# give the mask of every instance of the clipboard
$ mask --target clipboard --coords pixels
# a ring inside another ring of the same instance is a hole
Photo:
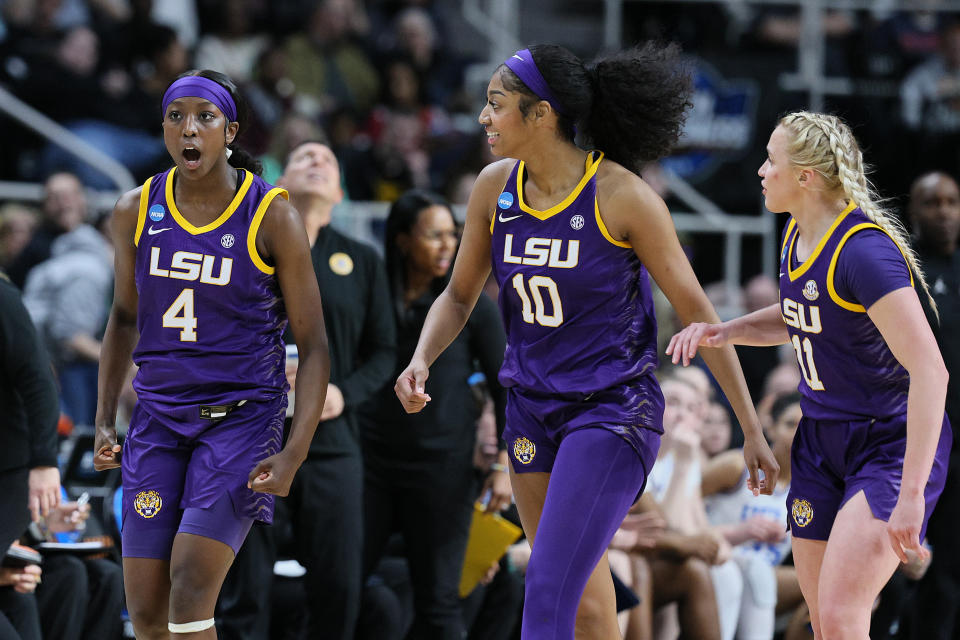
[[[486,513],[483,507],[475,503],[459,588],[459,594],[462,599],[471,593],[492,565],[502,557],[510,545],[517,541],[522,536],[522,529],[504,519],[498,513]]]

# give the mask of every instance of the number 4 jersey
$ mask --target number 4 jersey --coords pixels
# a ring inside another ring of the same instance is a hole
[[[491,226],[493,271],[500,288],[499,303],[507,334],[507,344],[499,379],[503,385],[543,394],[587,394],[629,383],[653,372],[656,366],[656,324],[648,274],[628,243],[613,239],[603,223],[596,200],[596,173],[603,155],[595,151],[588,154],[583,179],[562,202],[543,212],[529,207],[523,199],[524,162],[516,163],[498,200]]]
[[[912,277],[903,255],[893,240],[852,202],[836,219],[803,263],[797,259],[798,226],[792,217],[785,228],[781,252],[779,283],[781,312],[800,366],[803,416],[819,420],[853,420],[865,418],[886,418],[906,411],[909,376],[894,356],[866,311],[874,302],[894,290],[912,285]]]
[[[286,323],[286,314],[274,270],[256,253],[255,238],[266,210],[275,196],[287,197],[287,193],[246,171],[238,171],[239,187],[233,200],[216,220],[198,229],[179,213],[173,195],[175,168],[147,180],[142,189],[135,239],[136,249],[135,281],[139,296],[137,321],[140,337],[132,358],[140,368],[133,383],[140,403],[157,418],[171,409],[188,405],[218,405],[244,400],[266,400],[286,393],[283,333]]]

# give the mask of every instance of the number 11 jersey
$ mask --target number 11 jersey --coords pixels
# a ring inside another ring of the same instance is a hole
[[[885,418],[906,412],[909,375],[892,353],[866,311],[877,299],[896,289],[911,286],[912,278],[903,255],[893,240],[852,202],[839,215],[803,262],[797,259],[798,226],[792,217],[785,229],[781,252],[779,282],[780,310],[799,364],[801,376],[800,388],[803,417],[819,420],[855,420],[865,418]]]

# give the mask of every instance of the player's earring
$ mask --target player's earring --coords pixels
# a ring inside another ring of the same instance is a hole
[[[228,147],[225,150],[225,154],[227,159],[229,159],[231,156],[233,152],[233,150]]]

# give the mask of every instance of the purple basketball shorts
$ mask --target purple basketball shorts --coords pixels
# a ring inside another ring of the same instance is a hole
[[[649,375],[650,380],[641,385],[603,390],[579,399],[567,399],[554,395],[539,395],[509,387],[506,408],[506,424],[503,436],[510,456],[514,473],[551,472],[561,441],[570,433],[585,428],[601,428],[611,431],[626,441],[641,458],[647,473],[652,467],[658,451],[662,429],[663,397],[655,380]]]
[[[200,535],[224,542],[237,553],[254,520],[272,522],[274,496],[247,489],[248,476],[257,463],[281,449],[286,401],[286,395],[270,401],[245,403],[217,422],[199,418],[199,407],[193,406],[177,410],[179,420],[198,422],[189,431],[197,435],[188,437],[174,431],[149,414],[138,404],[133,413],[121,457],[123,494],[122,515],[122,551],[124,557],[169,559],[175,535],[179,532]]]
[[[827,540],[837,513],[850,498],[863,491],[874,517],[887,522],[899,496],[906,443],[906,415],[902,414],[881,420],[831,421],[802,418],[791,451],[791,484],[787,499],[788,525],[793,536],[805,539]],[[925,534],[927,523],[944,485],[952,440],[952,432],[948,419],[944,417],[935,459],[924,493],[926,506],[921,533],[921,540]]]

